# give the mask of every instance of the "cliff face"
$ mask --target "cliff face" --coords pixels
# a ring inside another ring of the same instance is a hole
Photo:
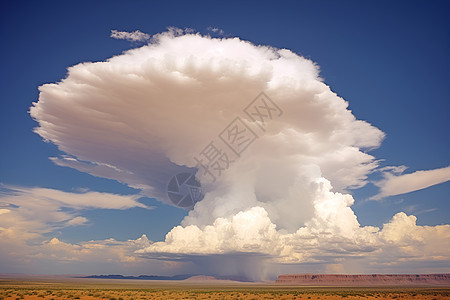
[[[280,275],[276,282],[281,284],[304,285],[326,285],[339,286],[343,285],[348,286],[384,285],[450,285],[450,274],[420,274],[416,275],[410,274],[394,274],[384,275],[380,274],[368,275],[351,275],[329,274],[289,274],[287,275]]]

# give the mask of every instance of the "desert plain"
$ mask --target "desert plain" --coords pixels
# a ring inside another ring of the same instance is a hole
[[[0,277],[0,300],[14,300],[23,299],[27,300],[74,299],[86,300],[101,299],[113,300],[166,299],[294,299],[317,300],[358,299],[374,300],[387,299],[398,299],[437,300],[450,299],[450,286],[367,286],[347,286],[343,287],[335,286],[309,286],[281,285],[274,282],[253,283],[247,282],[217,281],[171,281],[127,280],[80,278],[76,278],[52,276],[32,276],[28,277]]]

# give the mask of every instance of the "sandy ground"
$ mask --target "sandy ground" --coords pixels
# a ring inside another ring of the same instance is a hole
[[[27,300],[74,299],[86,300],[101,299],[116,300],[163,299],[279,299],[329,300],[346,299],[364,299],[369,300],[392,299],[439,300],[450,299],[450,287],[325,287],[286,286],[282,286],[271,283],[228,283],[206,282],[169,282],[155,281],[88,279],[58,278],[18,278],[10,279],[0,278],[0,300],[14,300],[23,299]]]
[[[449,296],[439,295],[425,295],[419,294],[413,295],[406,293],[400,293],[363,295],[355,296],[357,295],[322,295],[285,292],[249,292],[231,291],[223,292],[207,291],[203,292],[181,291],[129,292],[106,291],[102,290],[97,292],[85,294],[86,293],[75,291],[60,291],[46,292],[34,291],[38,293],[32,296],[33,291],[22,291],[18,293],[14,292],[3,298],[9,300],[21,299],[28,300],[57,299],[78,299],[83,300],[106,299],[112,300],[129,299],[222,299],[298,299],[319,300],[354,299],[380,300],[378,299],[415,299],[419,300],[446,299],[450,299]]]

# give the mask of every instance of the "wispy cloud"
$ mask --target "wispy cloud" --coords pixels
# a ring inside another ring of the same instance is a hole
[[[139,207],[147,209],[151,208],[139,202],[140,195],[121,195],[95,192],[91,191],[79,193],[73,193],[47,188],[34,188],[6,185],[0,184],[0,206],[5,208],[0,209],[1,218],[0,219],[0,225],[5,231],[0,231],[0,236],[7,231],[10,235],[25,240],[32,237],[38,237],[42,234],[51,232],[58,229],[70,226],[79,226],[87,223],[89,220],[81,215],[82,211],[90,209],[127,209],[135,207]]]
[[[223,30],[217,27],[213,27],[209,26],[211,27],[207,27],[207,30],[219,35],[223,35],[225,34]]]
[[[110,37],[117,39],[122,39],[134,42],[141,42],[150,40],[151,36],[138,30],[132,32],[113,30],[111,30],[111,34]]]
[[[139,202],[140,195],[122,195],[89,191],[74,193],[46,188],[33,188],[0,184],[0,264],[4,270],[19,270],[15,267],[28,263],[33,264],[44,259],[56,261],[84,261],[88,265],[93,262],[101,263],[109,260],[117,262],[127,261],[134,262],[133,252],[138,248],[132,245],[148,246],[148,241],[145,236],[135,241],[117,242],[113,240],[84,242],[78,245],[73,245],[61,242],[56,238],[49,240],[48,236],[54,235],[62,228],[85,225],[89,223],[88,219],[82,215],[86,210],[101,209],[116,209],[123,210],[136,207],[147,209],[153,208]]]
[[[385,197],[403,194],[427,188],[450,180],[450,166],[442,168],[430,170],[422,170],[407,174],[403,174],[403,171],[407,168],[403,167],[393,167],[388,169],[384,169],[383,172],[384,179],[375,183],[380,189],[380,193],[371,198],[373,199],[378,200]]]

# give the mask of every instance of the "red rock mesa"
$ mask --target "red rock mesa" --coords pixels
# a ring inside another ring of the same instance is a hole
[[[281,284],[304,285],[351,286],[384,285],[450,285],[450,274],[393,274],[353,275],[329,274],[289,274],[285,275],[279,275],[276,282]]]

